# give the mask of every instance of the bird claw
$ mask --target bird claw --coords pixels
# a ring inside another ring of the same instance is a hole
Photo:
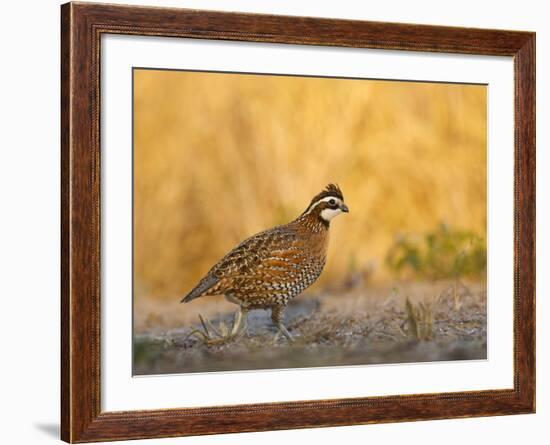
[[[287,329],[283,326],[282,328],[278,326],[277,329],[278,329],[273,339],[273,344],[277,344],[279,341],[279,339],[284,338],[284,339],[288,344],[292,344],[295,343],[295,337],[290,334]]]
[[[226,344],[241,337],[244,333],[246,329],[240,329],[243,320],[242,311],[238,311],[235,316],[231,329],[223,322],[221,321],[217,329],[208,319],[203,318],[199,313],[199,318],[204,331],[195,328],[185,339],[195,336],[202,340],[204,344],[210,346]]]

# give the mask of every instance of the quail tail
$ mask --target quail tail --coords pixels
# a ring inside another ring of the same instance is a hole
[[[212,287],[213,287],[220,279],[212,275],[208,275],[202,279],[196,287],[183,298],[180,302],[183,303],[187,303],[193,300],[202,296]]]

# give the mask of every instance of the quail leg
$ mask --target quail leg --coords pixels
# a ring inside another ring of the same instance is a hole
[[[285,307],[283,306],[273,306],[271,314],[272,321],[282,334],[286,337],[288,341],[292,342],[293,338],[286,328],[283,323],[283,318]]]
[[[235,336],[239,330],[240,326],[242,322],[242,311],[239,309],[235,314],[231,331],[228,337],[232,337],[231,338]]]
[[[230,339],[239,337],[245,333],[247,326],[248,309],[241,307],[235,315],[233,326],[231,332],[229,336]]]

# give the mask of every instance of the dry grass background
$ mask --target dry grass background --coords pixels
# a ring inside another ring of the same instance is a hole
[[[333,221],[327,266],[316,286],[326,286],[346,275],[351,269],[374,263],[373,280],[383,283],[391,278],[383,260],[394,238],[401,233],[430,231],[441,222],[485,236],[486,218],[486,88],[481,86],[422,83],[134,70],[134,228],[136,301],[176,301],[226,252],[243,239],[270,226],[290,221],[303,211],[312,197],[331,181],[340,184],[351,213]]]

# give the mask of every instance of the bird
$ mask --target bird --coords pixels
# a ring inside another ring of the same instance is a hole
[[[227,300],[239,306],[231,331],[225,337],[230,338],[239,337],[246,328],[248,311],[254,309],[264,309],[271,310],[271,320],[280,333],[290,341],[294,340],[283,323],[284,312],[288,303],[316,281],[321,274],[326,263],[330,225],[333,218],[349,211],[340,188],[336,185],[331,183],[315,196],[302,214],[287,224],[279,225],[254,235],[244,240],[219,260],[180,302],[187,303],[201,297],[213,295],[224,295]]]

